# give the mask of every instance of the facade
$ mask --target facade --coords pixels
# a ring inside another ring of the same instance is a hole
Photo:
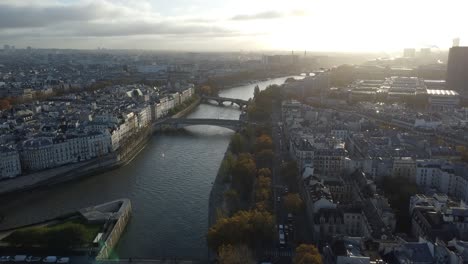
[[[462,164],[455,164],[442,160],[418,160],[416,164],[416,185],[425,189],[433,189],[464,201],[468,203],[468,168]]]
[[[12,178],[17,176],[21,174],[21,167],[19,154],[17,150],[11,147],[1,145],[0,148],[0,179],[3,178]]]
[[[28,171],[36,171],[50,168],[100,157],[111,152],[113,150],[111,136],[109,133],[105,134],[100,132],[90,132],[85,135],[76,136],[72,135],[60,137],[44,137],[34,138],[24,141],[22,145],[21,157],[22,167]]]
[[[415,173],[416,165],[415,161],[410,157],[402,157],[400,158],[395,158],[393,161],[393,172],[392,176],[395,177],[404,177],[409,179],[414,182],[414,177]]]
[[[460,99],[458,92],[451,90],[443,90],[427,89],[428,99],[430,109],[435,111],[439,111],[452,110],[456,108],[459,105]]]
[[[334,149],[321,149],[317,150],[313,158],[314,169],[316,170],[318,174],[322,175],[333,176],[339,176],[343,172],[344,168],[344,163],[346,155],[346,150],[342,148],[338,148]]]
[[[468,47],[450,47],[447,69],[447,83],[448,89],[454,90],[458,92],[466,95],[468,91]]]

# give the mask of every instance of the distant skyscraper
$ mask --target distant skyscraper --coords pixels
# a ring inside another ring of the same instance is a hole
[[[4,50],[9,50],[10,48],[10,46],[6,44],[4,46]]]
[[[407,48],[405,49],[404,50],[404,54],[403,56],[407,58],[414,58],[416,54],[416,49],[412,48]]]
[[[431,55],[431,48],[421,48],[420,53],[421,57],[427,57]]]
[[[458,47],[460,44],[460,38],[457,38],[453,39],[453,47]]]
[[[468,47],[452,47],[449,52],[449,55],[447,69],[447,85],[448,89],[455,90],[466,95],[468,94]]]

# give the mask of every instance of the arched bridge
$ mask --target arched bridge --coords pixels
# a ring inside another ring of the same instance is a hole
[[[217,119],[193,118],[195,119],[177,118],[170,118],[163,120],[154,124],[155,130],[159,130],[165,128],[170,128],[177,129],[195,125],[206,125],[222,127],[230,129],[235,131],[240,129],[244,122],[239,120]]]
[[[231,104],[237,104],[242,110],[248,103],[248,101],[240,99],[229,98],[225,97],[210,96],[206,96],[204,94],[201,98],[201,101],[204,102],[214,101],[218,103],[218,105],[222,106],[224,103],[225,102],[231,102]]]

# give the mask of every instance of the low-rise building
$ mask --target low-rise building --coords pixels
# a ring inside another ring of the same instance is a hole
[[[0,178],[12,178],[17,176],[21,174],[21,165],[20,161],[19,152],[14,148],[10,146],[0,145]]]

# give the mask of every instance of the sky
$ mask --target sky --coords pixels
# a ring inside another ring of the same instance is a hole
[[[461,38],[461,44],[468,44],[468,1],[464,0],[0,0],[0,44],[9,44],[18,47],[95,49],[99,47],[114,49],[141,49],[197,51],[252,51],[275,50],[363,52],[394,51],[409,47],[420,48],[429,47],[444,49],[450,48],[453,38]]]

